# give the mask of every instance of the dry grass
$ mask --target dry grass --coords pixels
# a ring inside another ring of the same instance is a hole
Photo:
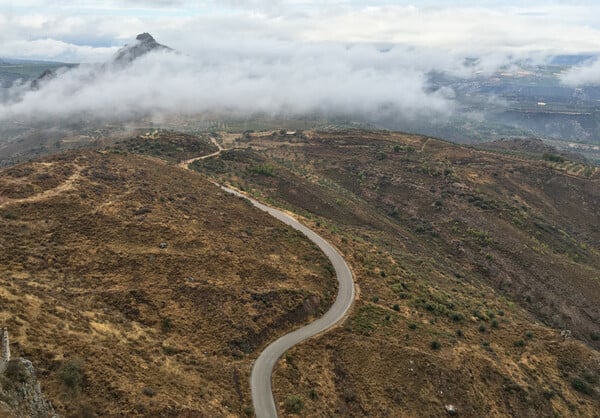
[[[310,242],[244,201],[224,193],[197,174],[149,158],[111,153],[85,152],[51,157],[0,171],[0,304],[0,322],[8,326],[12,336],[14,356],[23,355],[35,363],[45,393],[60,413],[70,416],[94,415],[103,416],[216,416],[239,415],[251,404],[248,387],[250,362],[268,341],[315,316],[314,301],[324,310],[335,293],[328,262]],[[62,370],[74,363],[83,375],[74,388],[66,384]],[[169,244],[165,249],[158,248],[161,242]]]

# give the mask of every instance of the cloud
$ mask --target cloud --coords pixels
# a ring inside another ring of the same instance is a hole
[[[405,118],[413,118],[425,114],[449,114],[452,104],[448,91],[427,92],[427,80],[424,72],[410,64],[403,51],[381,52],[373,45],[358,45],[351,48],[338,44],[286,45],[276,44],[276,53],[251,56],[260,46],[255,44],[246,55],[232,48],[227,52],[210,51],[199,57],[168,53],[152,53],[137,60],[124,70],[87,65],[65,72],[49,82],[37,91],[29,91],[22,85],[12,88],[11,100],[0,106],[0,119],[47,118],[66,118],[79,115],[120,119],[160,113],[182,113],[193,114],[208,111],[250,114],[258,112],[273,114],[296,114],[313,112],[373,115],[383,109],[390,109]]]
[[[597,59],[584,65],[575,67],[570,69],[561,75],[560,78],[562,83],[568,86],[575,87],[586,85],[592,86],[596,86],[600,85],[600,59]]]

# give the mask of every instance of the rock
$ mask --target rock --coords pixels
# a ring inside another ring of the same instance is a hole
[[[457,414],[457,410],[455,406],[451,404],[448,404],[444,406],[445,411],[451,416],[456,416]]]
[[[159,43],[148,33],[144,33],[137,35],[135,44],[127,45],[120,49],[113,60],[113,64],[119,66],[124,66],[129,64],[138,58],[150,52],[157,51],[163,51],[174,52],[172,49]]]
[[[159,245],[159,248],[161,249],[165,249],[169,246],[168,245],[166,242],[161,242]]]
[[[36,377],[33,365],[30,361],[22,358],[18,358],[9,361],[5,371],[0,376],[0,416],[29,417],[51,417],[53,418],[57,416],[51,405],[44,397],[41,391],[40,385]]]

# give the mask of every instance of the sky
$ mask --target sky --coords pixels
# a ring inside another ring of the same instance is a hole
[[[203,112],[218,109],[234,112],[341,112],[365,115],[391,109],[406,118],[427,115],[447,116],[453,112],[453,90],[430,91],[426,75],[434,70],[462,76],[490,73],[524,59],[542,63],[557,54],[600,54],[600,2],[585,0],[558,1],[426,0],[417,2],[361,0],[203,0],[57,0],[52,2],[36,0],[0,1],[0,57],[38,59],[89,64],[61,76],[39,91],[30,91],[27,85],[17,85],[0,96],[0,119],[38,115],[69,117],[79,111],[110,116],[142,112]],[[134,41],[136,34],[149,31],[159,42],[177,50],[181,54],[156,54],[145,58],[123,71],[100,71],[90,63],[109,62],[119,48]],[[592,62],[565,75],[564,82],[575,87],[583,82],[600,83],[600,64]],[[466,58],[478,57],[477,65],[465,65]]]
[[[141,32],[149,32],[162,42],[184,52],[192,53],[215,38],[235,40],[259,39],[300,42],[371,42],[443,49],[456,53],[504,53],[523,54],[535,52],[548,53],[583,53],[600,51],[600,2],[588,0],[555,1],[431,0],[407,2],[403,1],[347,0],[330,1],[292,0],[209,0],[199,1],[177,0],[59,0],[50,2],[37,0],[0,0],[0,56],[83,62],[103,61]]]

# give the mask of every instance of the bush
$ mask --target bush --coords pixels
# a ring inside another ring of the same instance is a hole
[[[373,296],[372,301],[373,303],[377,303],[379,301],[379,297],[377,296]]]
[[[76,358],[68,361],[60,368],[59,373],[59,377],[63,384],[74,393],[78,393],[84,380],[83,368],[83,364],[82,360]]]
[[[24,364],[19,360],[12,360],[8,362],[7,367],[5,371],[5,376],[9,381],[22,383],[26,382],[29,374]]]
[[[417,326],[415,323],[409,323],[408,326],[409,329],[414,330],[418,327]]]
[[[526,330],[525,335],[528,339],[533,339],[534,335],[535,334],[531,331],[527,331]]]
[[[314,401],[318,399],[318,395],[315,389],[314,388],[310,390],[309,395],[310,399]]]
[[[524,340],[520,339],[514,342],[514,345],[517,347],[524,347],[525,345],[525,344]]]
[[[171,319],[167,317],[163,317],[162,319],[161,317],[161,329],[163,333],[167,333],[172,330],[172,323]]]
[[[435,340],[430,343],[430,348],[434,350],[439,350],[441,348],[441,344],[437,341]]]
[[[499,328],[499,323],[496,319],[492,320],[491,324],[492,328]]]
[[[152,388],[146,387],[143,390],[143,394],[149,397],[151,397],[155,396],[156,393]]]
[[[462,330],[459,329],[455,331],[456,336],[459,337],[463,337],[463,335],[464,335]]]
[[[584,394],[592,396],[593,392],[594,392],[591,386],[584,380],[578,377],[574,377],[571,382],[571,386],[577,391]]]
[[[482,333],[486,332],[486,330],[487,330],[485,325],[484,324],[480,324],[478,330]]]
[[[450,317],[453,321],[458,322],[464,319],[464,317],[461,313],[455,312],[453,312],[450,316]]]
[[[393,307],[394,310],[396,311],[400,311],[400,306],[398,304],[394,304]]]
[[[286,398],[284,402],[284,408],[288,413],[292,413],[297,414],[301,412],[304,407],[304,405],[303,401],[300,397],[295,395],[291,395]]]

